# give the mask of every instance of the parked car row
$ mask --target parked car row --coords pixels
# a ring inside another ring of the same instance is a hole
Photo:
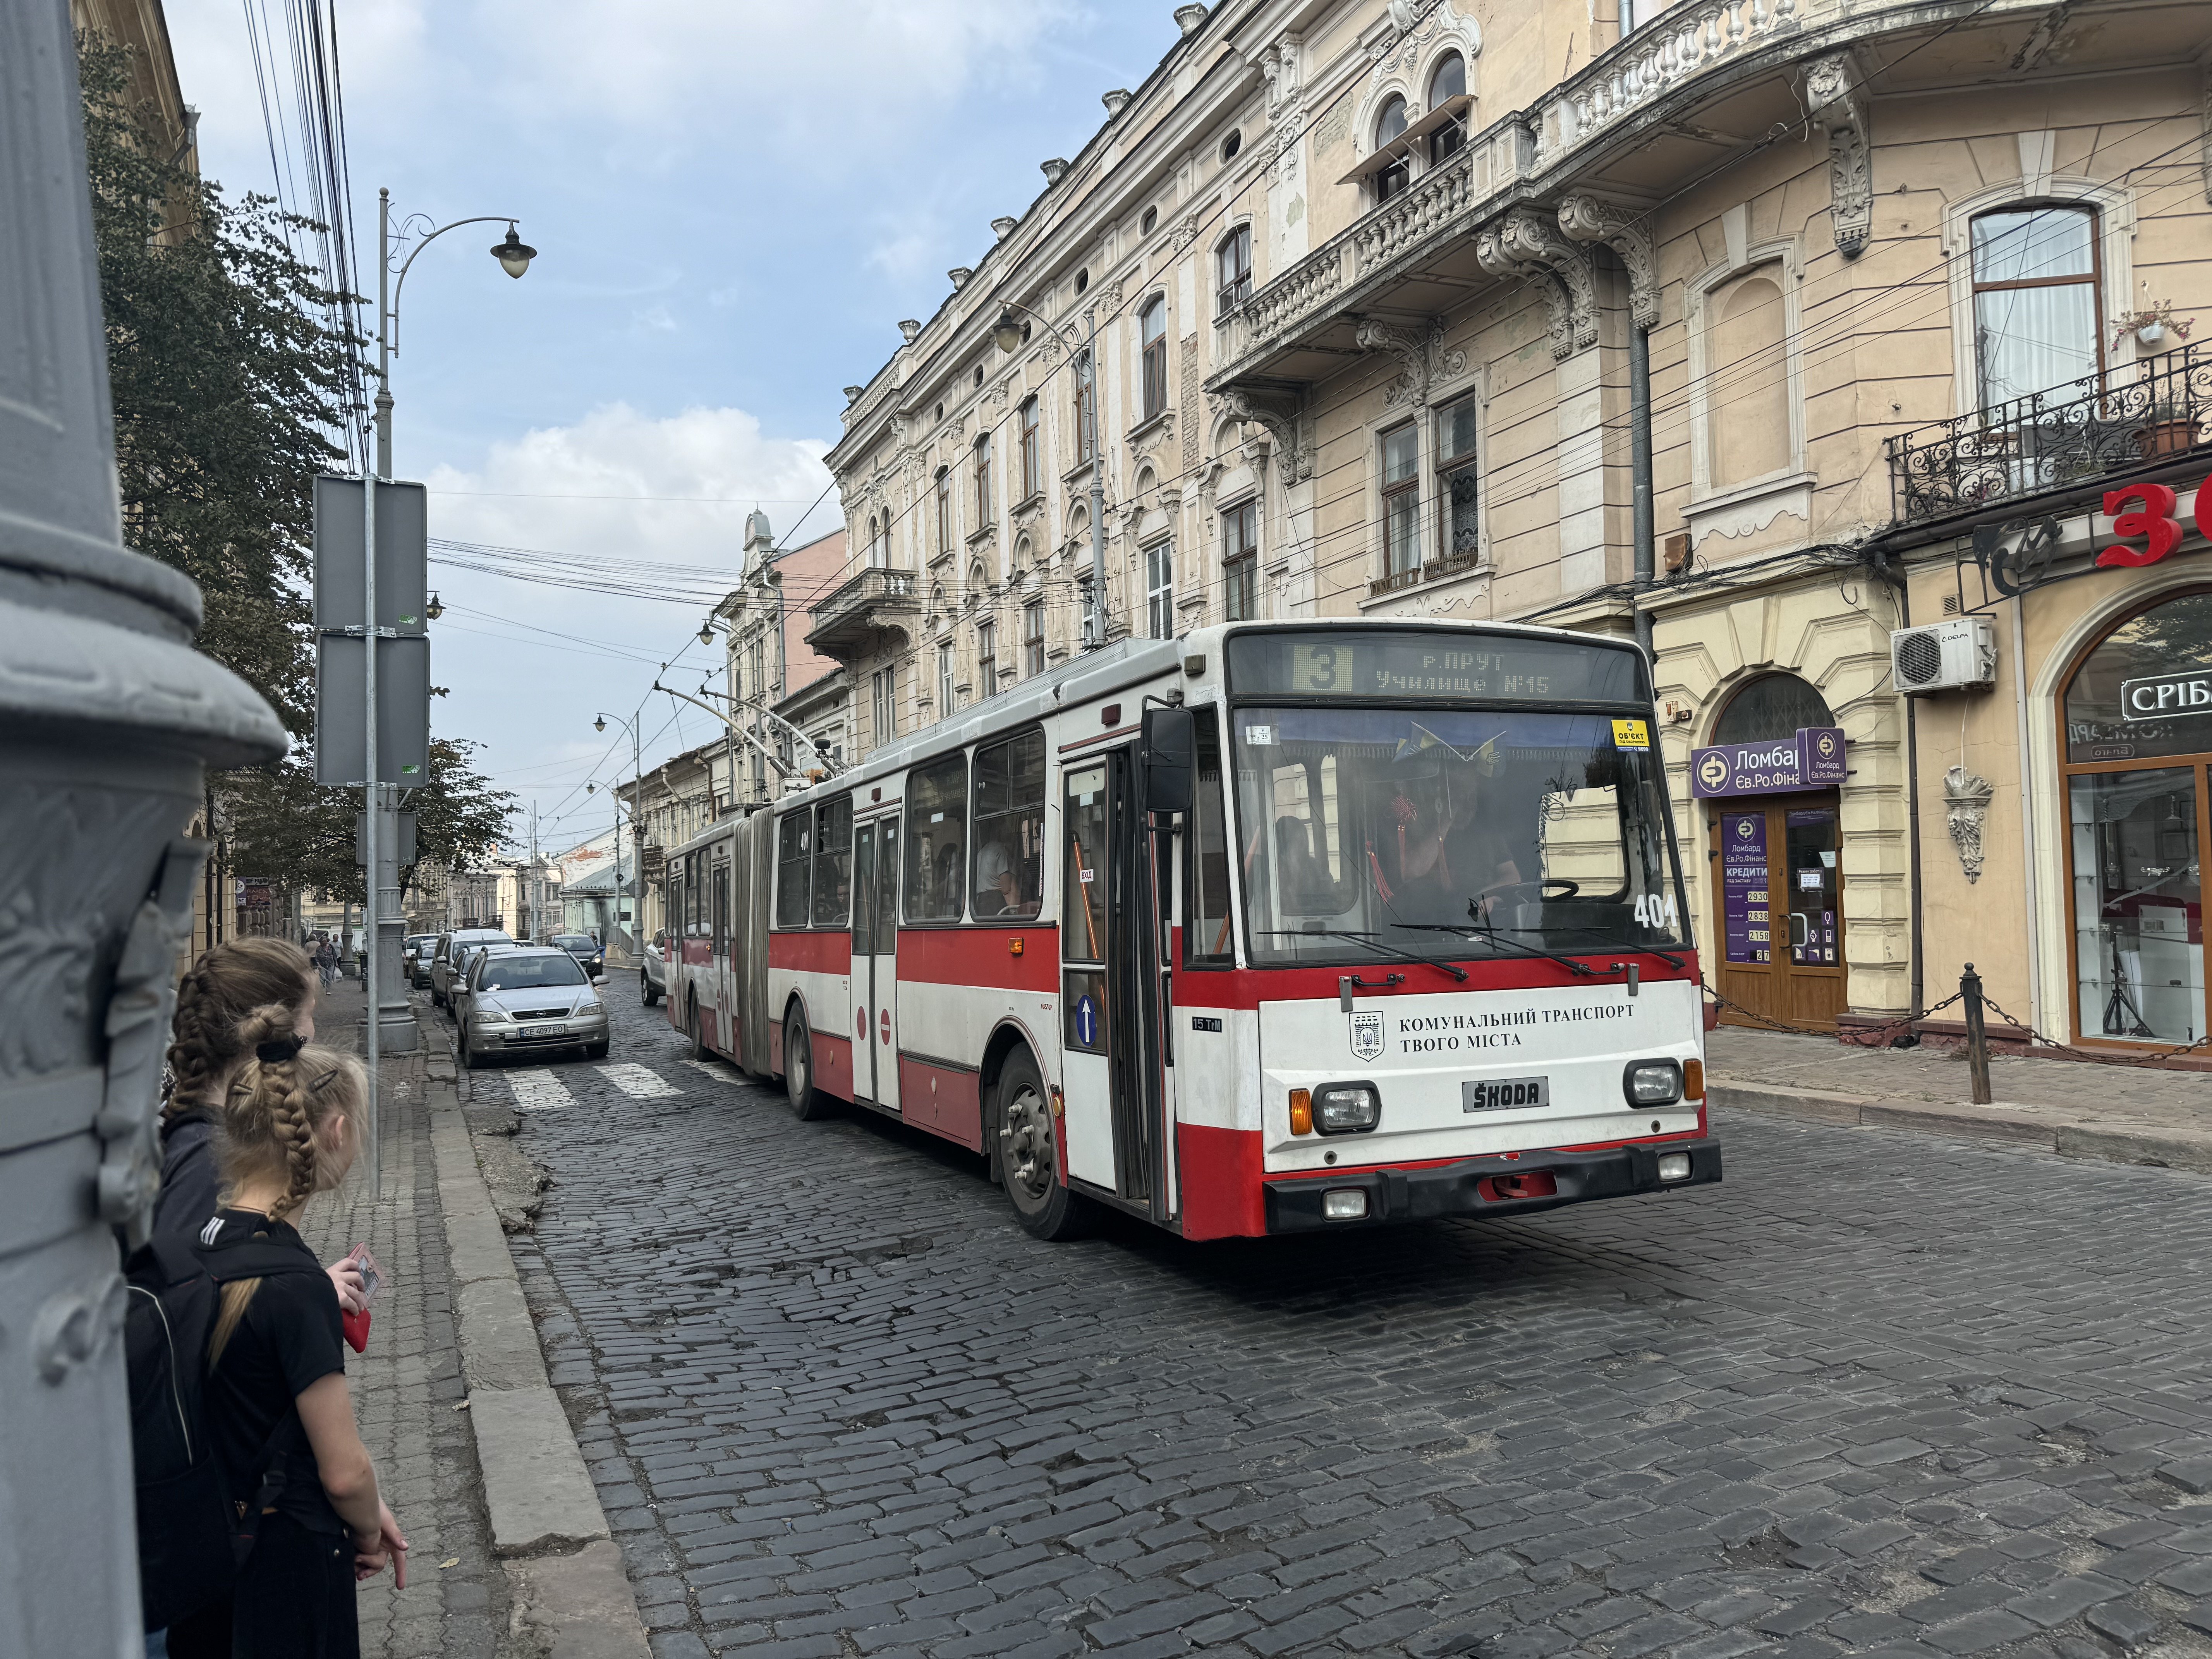
[[[410,939],[405,971],[416,988],[428,988],[434,1006],[444,1009],[456,1024],[456,1054],[465,1067],[507,1054],[580,1051],[588,1058],[604,1058],[610,1050],[610,1024],[595,981],[604,975],[604,951],[589,934],[555,933],[537,943],[519,943],[500,928],[471,928]]]

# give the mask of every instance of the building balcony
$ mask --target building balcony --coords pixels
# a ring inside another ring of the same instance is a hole
[[[1977,410],[1887,438],[1894,527],[1932,526],[2002,507],[2084,489],[2203,447],[2212,440],[2212,346],[2190,346],[2125,368],[2087,376],[2042,392]]]
[[[805,638],[809,648],[844,663],[874,653],[911,635],[913,620],[921,611],[920,584],[915,572],[871,567],[860,571],[809,611],[814,623]]]

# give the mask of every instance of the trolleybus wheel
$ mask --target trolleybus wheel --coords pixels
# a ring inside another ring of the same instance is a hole
[[[1032,1057],[1024,1050],[1010,1055],[1002,1072],[998,1091],[997,1128],[1001,1177],[1021,1224],[1035,1237],[1054,1243],[1085,1237],[1096,1221],[1095,1207],[1060,1182],[1055,1136],[1058,1125],[1052,1114],[1049,1096]]]
[[[696,1060],[704,1061],[709,1058],[709,1049],[704,1040],[696,998],[695,994],[688,999],[686,1031],[689,1040],[690,1057]]]
[[[787,1020],[784,1049],[787,1098],[793,1115],[802,1121],[814,1121],[830,1115],[830,1100],[815,1087],[810,1037],[803,1015],[795,1006]]]

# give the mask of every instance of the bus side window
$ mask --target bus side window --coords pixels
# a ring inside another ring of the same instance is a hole
[[[1229,891],[1230,848],[1225,820],[1220,742],[1215,712],[1200,708],[1195,719],[1197,785],[1193,812],[1188,819],[1185,898],[1184,959],[1188,964],[1226,964],[1234,959]]]
[[[906,789],[905,918],[909,923],[959,921],[964,910],[967,773],[965,754],[957,754],[910,773]]]
[[[778,854],[775,926],[780,929],[799,929],[809,926],[810,856],[813,813],[811,809],[804,808],[785,814],[777,823]]]
[[[852,852],[852,797],[842,796],[817,807],[813,866],[812,923],[818,927],[842,928],[848,924]]]
[[[717,858],[713,867],[712,923],[712,948],[716,956],[727,955],[729,948],[730,866],[726,860]]]
[[[978,921],[1036,917],[1041,906],[1046,748],[1042,730],[1035,730],[976,752],[975,775],[973,915]]]

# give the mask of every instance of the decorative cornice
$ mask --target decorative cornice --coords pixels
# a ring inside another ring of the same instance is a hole
[[[1293,394],[1271,394],[1238,388],[1227,392],[1221,401],[1225,412],[1240,421],[1258,425],[1267,434],[1282,482],[1285,486],[1297,483],[1312,475],[1313,453],[1299,444],[1300,400]]]
[[[1648,216],[1588,192],[1573,192],[1562,198],[1558,210],[1559,226],[1568,237],[1583,243],[1603,242],[1620,257],[1630,275],[1632,316],[1637,325],[1648,330],[1657,325],[1660,307],[1656,253],[1648,229]]]

